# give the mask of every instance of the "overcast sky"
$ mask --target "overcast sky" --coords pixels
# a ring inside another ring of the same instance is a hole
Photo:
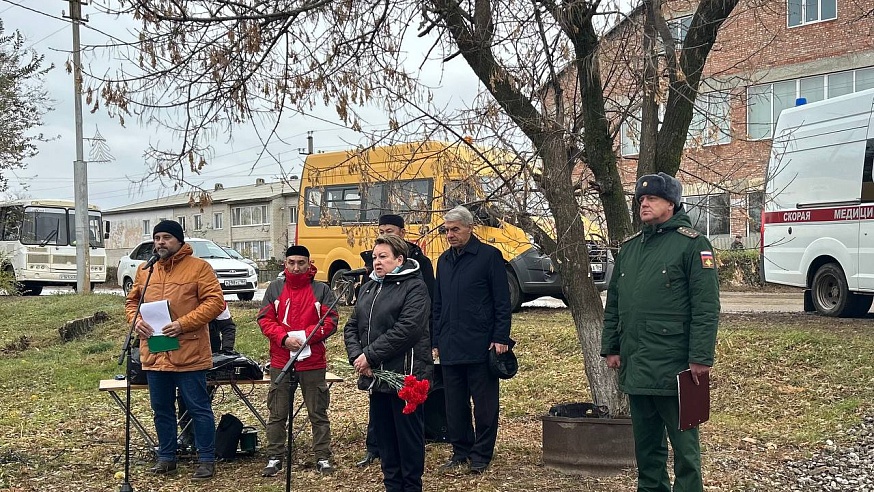
[[[39,144],[39,155],[27,162],[27,167],[10,176],[9,196],[22,195],[31,198],[52,198],[73,199],[73,163],[75,156],[74,102],[72,76],[63,68],[72,48],[72,26],[62,16],[62,11],[68,11],[68,3],[56,0],[0,0],[0,13],[7,35],[18,29],[26,38],[25,45],[46,56],[46,62],[56,66],[46,77],[46,88],[54,102],[55,110],[46,115],[41,130],[46,136],[59,136],[53,141]],[[125,128],[101,111],[91,114],[86,107],[83,113],[84,138],[91,138],[98,131],[105,139],[115,160],[109,163],[88,163],[89,202],[106,209],[177,193],[156,182],[148,183],[141,187],[132,183],[145,175],[148,169],[142,157],[150,142],[170,141],[170,134],[158,134],[154,128],[140,127],[128,120]],[[271,152],[278,155],[286,172],[299,175],[304,157],[296,149],[306,147],[307,132],[312,130],[316,150],[332,151],[346,149],[362,142],[362,135],[343,128],[332,107],[315,111],[319,119],[297,116],[282,123],[278,133],[289,145],[278,143],[271,145]],[[271,158],[263,159],[252,169],[261,147],[251,131],[240,131],[229,144],[217,143],[214,159],[198,179],[206,189],[219,182],[226,187],[254,183],[256,178],[276,180],[281,167]],[[107,16],[86,4],[82,14],[89,16],[89,22],[80,28],[83,45],[107,42],[107,38],[89,27],[128,39],[122,35],[125,26],[136,27],[134,22]],[[454,86],[442,92],[455,99],[447,101],[449,105],[459,107],[473,99],[478,85],[469,68],[459,60],[454,75],[443,82]],[[83,65],[101,63],[84,54]],[[90,143],[85,141],[85,160],[89,158]],[[384,119],[376,117],[373,124],[384,125]]]

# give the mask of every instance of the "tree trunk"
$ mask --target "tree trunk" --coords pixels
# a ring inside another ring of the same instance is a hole
[[[542,190],[550,204],[558,233],[557,237],[558,243],[554,257],[556,265],[562,279],[565,297],[569,305],[584,358],[584,365],[594,404],[606,406],[612,416],[629,414],[627,400],[619,390],[616,372],[607,368],[600,354],[601,336],[603,321],[603,307],[600,295],[591,278],[587,243],[584,239],[584,231],[576,200],[568,200],[573,194],[571,175],[573,167],[568,161],[567,147],[559,137],[547,138],[540,150],[543,163],[545,181],[551,184]]]

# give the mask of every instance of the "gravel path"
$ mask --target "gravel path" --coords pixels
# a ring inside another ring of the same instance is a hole
[[[777,471],[765,480],[770,490],[805,491],[839,491],[874,492],[874,416],[866,416],[859,425],[840,432],[834,439],[850,444],[840,445],[831,440],[827,440],[821,450],[807,459],[787,462],[782,470]]]

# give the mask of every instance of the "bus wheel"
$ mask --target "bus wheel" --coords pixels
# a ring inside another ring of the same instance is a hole
[[[335,272],[331,279],[331,288],[335,296],[339,298],[338,305],[351,306],[354,304],[355,293],[355,289],[354,285],[357,279],[356,277],[351,277],[344,275],[350,269],[342,268]]]
[[[523,301],[520,286],[515,274],[508,272],[508,278],[510,297],[510,303],[512,312],[516,312],[520,310]]]
[[[823,315],[833,317],[851,316],[855,302],[855,295],[850,292],[844,273],[838,264],[833,262],[822,265],[814,276],[811,288],[812,301],[817,311]]]
[[[20,291],[22,295],[27,296],[39,296],[43,290],[43,286],[39,284],[35,284],[27,282],[25,282],[20,285]]]

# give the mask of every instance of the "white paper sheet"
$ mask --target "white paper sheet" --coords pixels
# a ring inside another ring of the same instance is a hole
[[[302,344],[306,339],[306,332],[303,330],[295,330],[287,332],[287,335],[292,338],[300,340]],[[307,358],[311,355],[311,349],[309,345],[307,345],[301,349],[301,353],[297,360],[299,361],[303,360]],[[290,357],[294,358],[298,351],[290,351]]]
[[[147,302],[142,304],[140,310],[140,315],[145,322],[153,328],[153,335],[163,335],[162,328],[171,323],[171,319],[168,300],[160,300],[162,301]]]

